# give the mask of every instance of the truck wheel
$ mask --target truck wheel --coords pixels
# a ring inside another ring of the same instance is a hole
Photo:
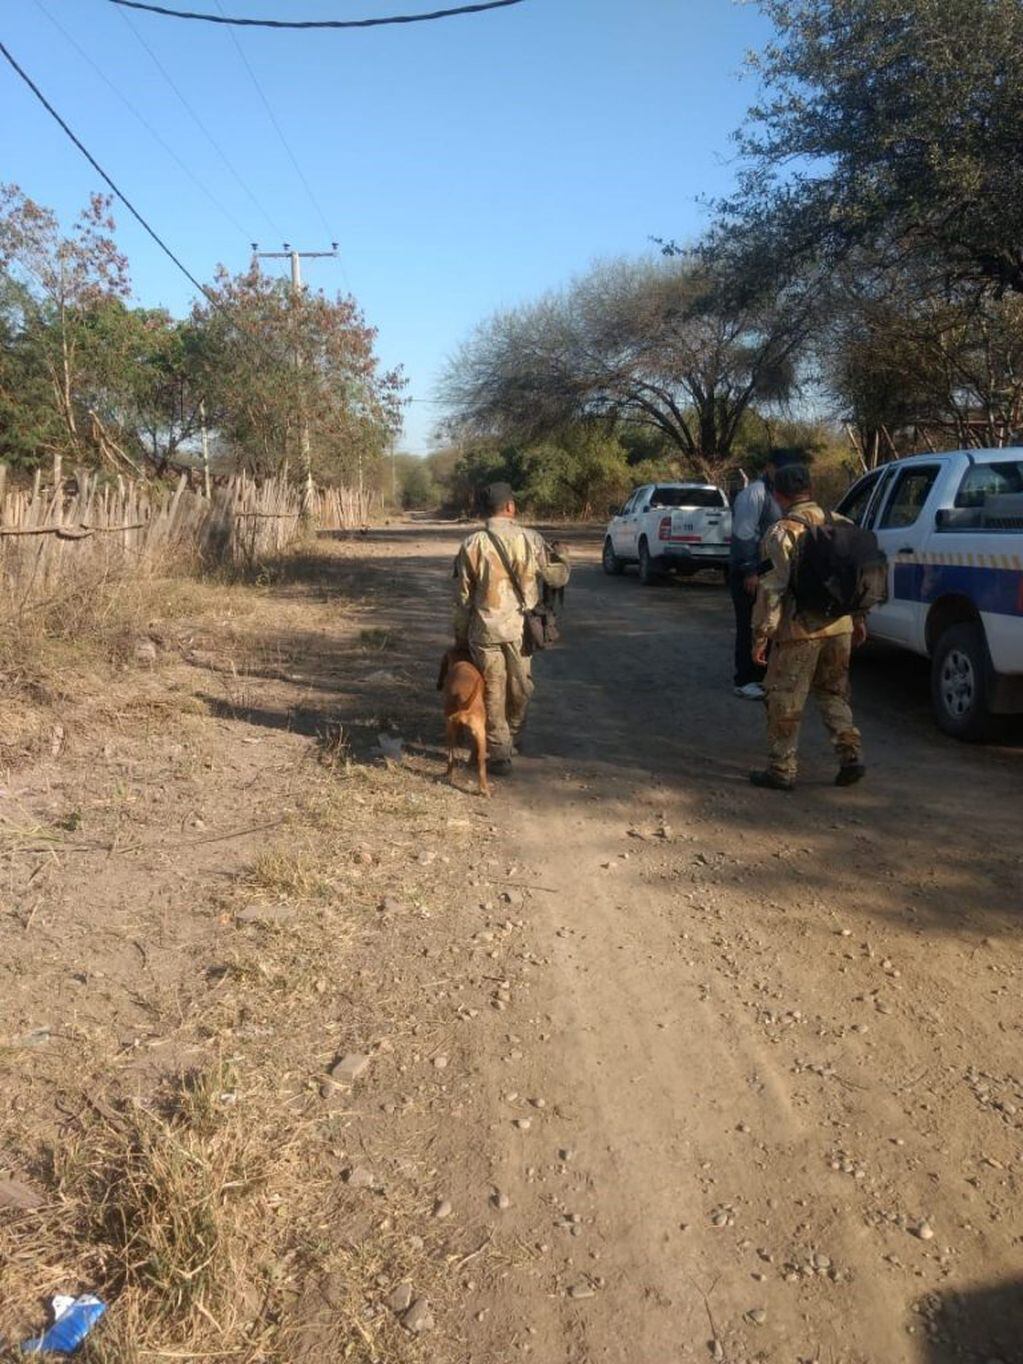
[[[621,575],[624,570],[624,564],[615,553],[611,539],[609,537],[605,539],[602,554],[602,565],[605,573],[609,575]]]
[[[932,701],[938,725],[947,734],[966,741],[981,741],[990,735],[995,721],[987,705],[990,664],[983,628],[978,622],[968,622],[952,626],[942,634],[932,656],[931,679]]]
[[[638,570],[640,582],[644,585],[654,585],[660,581],[661,575],[654,565],[654,561],[650,553],[646,539],[642,538],[639,543],[638,550]]]

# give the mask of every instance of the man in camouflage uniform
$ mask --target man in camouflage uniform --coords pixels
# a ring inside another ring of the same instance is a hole
[[[484,501],[488,517],[485,530],[469,536],[460,549],[455,563],[455,643],[468,648],[473,660],[484,676],[487,719],[488,768],[495,776],[511,772],[511,760],[518,747],[533,690],[531,659],[523,654],[523,608],[491,536],[498,537],[513,572],[527,610],[539,602],[541,582],[557,589],[568,582],[569,567],[559,560],[539,532],[518,525],[514,491],[504,482],[485,488]]]
[[[799,541],[809,525],[824,524],[827,515],[813,499],[810,473],[804,465],[791,465],[777,471],[773,492],[783,515],[764,537],[763,550],[772,567],[760,580],[753,621],[755,663],[768,665],[765,683],[768,726],[769,765],[766,770],[752,772],[749,779],[757,786],[790,792],[796,779],[799,730],[808,695],[812,692],[839,759],[836,785],[852,785],[866,774],[861,758],[861,738],[851,712],[849,673],[851,650],[867,637],[864,618],[847,616],[832,619],[797,611],[791,582]]]

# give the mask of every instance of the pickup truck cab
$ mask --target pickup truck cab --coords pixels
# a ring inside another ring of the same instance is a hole
[[[641,582],[650,585],[671,570],[689,576],[702,568],[713,567],[727,571],[731,533],[731,511],[726,494],[716,485],[694,482],[646,484],[636,489],[620,509],[612,509],[612,517],[605,533],[602,560],[606,574],[621,574],[627,564],[637,563]]]
[[[859,479],[840,502],[837,511],[874,532],[889,560],[889,600],[868,614],[869,636],[931,658],[932,702],[939,727],[962,739],[981,739],[990,732],[993,715],[1023,712],[1023,448],[920,454],[884,465]]]

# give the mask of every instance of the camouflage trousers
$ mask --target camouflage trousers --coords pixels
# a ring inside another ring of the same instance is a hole
[[[497,760],[510,759],[515,742],[524,728],[529,703],[534,687],[531,675],[531,659],[523,656],[520,646],[516,642],[484,646],[471,644],[471,656],[484,677],[488,758]]]
[[[771,770],[787,778],[796,776],[799,732],[808,696],[812,694],[841,764],[860,762],[862,737],[855,725],[850,705],[849,667],[851,651],[851,635],[844,635],[778,642],[771,649],[766,679],[769,764]]]

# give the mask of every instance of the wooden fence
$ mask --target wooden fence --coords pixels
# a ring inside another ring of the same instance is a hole
[[[0,577],[9,599],[23,602],[51,594],[61,581],[72,575],[83,581],[172,567],[183,561],[249,566],[280,553],[310,522],[320,528],[351,529],[366,523],[369,499],[352,489],[317,489],[305,509],[302,490],[283,478],[258,482],[241,474],[214,488],[211,498],[189,488],[185,474],[174,487],[83,472],[65,480],[58,462],[47,486],[38,472],[31,488],[7,489],[7,469],[0,464]]]

